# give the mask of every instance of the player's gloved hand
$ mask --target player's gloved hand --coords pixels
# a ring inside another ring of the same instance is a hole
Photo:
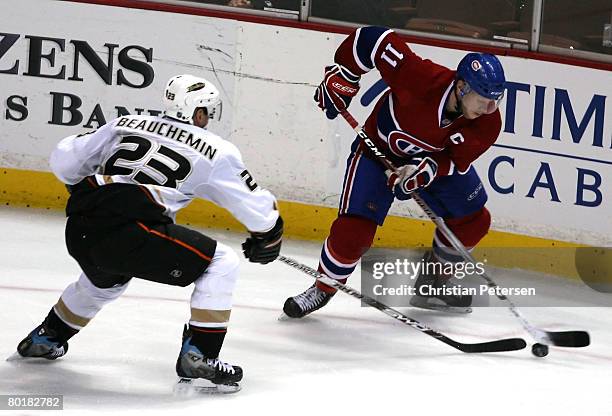
[[[359,90],[359,84],[360,76],[353,74],[341,65],[336,64],[325,68],[325,75],[323,80],[315,92],[314,99],[320,109],[325,111],[328,119],[335,119],[339,113],[348,108],[352,98],[356,95]]]
[[[251,262],[266,264],[275,260],[279,255],[281,247],[283,230],[283,221],[280,216],[272,229],[266,232],[251,232],[251,234],[242,245],[243,252],[246,258]]]
[[[437,163],[429,157],[413,157],[408,164],[401,167],[396,171],[388,170],[385,173],[388,179],[387,184],[392,190],[397,199],[402,200],[410,199],[413,191],[426,187],[435,179],[438,168]]]

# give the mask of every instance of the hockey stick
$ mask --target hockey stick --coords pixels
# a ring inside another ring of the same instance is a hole
[[[584,331],[546,331],[535,327],[527,321],[512,301],[506,296],[495,290],[497,298],[507,303],[510,311],[520,322],[523,327],[538,343],[566,347],[584,347],[590,345],[590,338],[588,332]],[[475,264],[476,260],[444,222],[444,220],[433,212],[422,198],[415,192],[411,196],[426,214],[435,224],[444,236],[466,261]],[[376,145],[367,135],[363,129],[349,112],[345,110],[341,114],[358,135],[370,152],[387,168],[393,170],[397,170],[393,163],[378,149]],[[492,288],[500,287],[485,272],[479,275],[486,281],[488,286]]]
[[[360,300],[368,305],[377,309],[389,316],[465,353],[501,352],[519,350],[526,348],[526,342],[521,338],[512,338],[480,343],[462,343],[454,340],[433,329],[370,297],[365,295],[354,289],[336,280],[318,272],[318,271],[291,258],[279,254],[278,260],[298,270],[315,278],[325,284],[341,291]]]

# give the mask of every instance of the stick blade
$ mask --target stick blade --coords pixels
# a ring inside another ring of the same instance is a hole
[[[547,330],[546,334],[550,340],[552,345],[556,346],[565,347],[585,347],[590,345],[590,337],[587,331],[564,331],[548,332]]]
[[[487,342],[470,344],[460,344],[457,348],[466,353],[476,353],[495,352],[514,351],[526,348],[527,344],[525,340],[521,338],[508,338],[510,339],[505,339]]]

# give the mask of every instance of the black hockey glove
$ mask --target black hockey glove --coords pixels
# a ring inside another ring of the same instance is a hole
[[[281,247],[283,230],[283,221],[280,216],[272,229],[266,232],[252,232],[251,234],[242,245],[243,252],[246,258],[251,262],[266,264],[275,260],[279,255]]]

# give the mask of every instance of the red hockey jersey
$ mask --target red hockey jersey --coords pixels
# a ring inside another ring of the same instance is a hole
[[[378,27],[365,27],[358,29],[342,42],[335,55],[335,61],[357,75],[363,74],[374,68],[378,69],[389,88],[379,100],[364,126],[366,132],[387,155],[391,160],[400,163],[418,153],[428,152],[439,165],[438,176],[467,172],[471,164],[495,142],[501,130],[501,118],[499,110],[470,120],[460,116],[451,121],[445,119],[444,109],[449,95],[453,93],[455,71],[417,56],[396,33],[389,29]]]

